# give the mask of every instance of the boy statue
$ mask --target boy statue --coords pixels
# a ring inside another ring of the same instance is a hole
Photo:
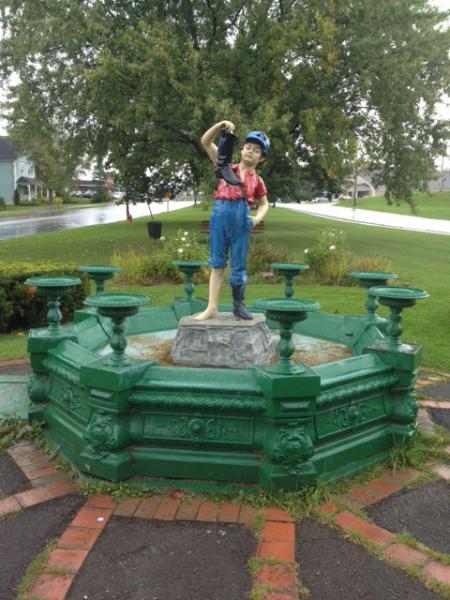
[[[223,281],[228,253],[231,259],[231,274],[229,280],[232,289],[233,305],[233,315],[239,319],[251,320],[252,316],[245,307],[244,294],[247,281],[246,264],[251,229],[262,221],[268,210],[267,192],[263,180],[255,172],[256,167],[265,160],[270,148],[270,141],[266,134],[260,131],[253,131],[248,134],[241,145],[241,159],[239,164],[232,164],[231,159],[234,144],[237,138],[234,134],[234,124],[229,121],[220,121],[207,130],[202,137],[201,142],[214,165],[216,176],[221,179],[215,194],[215,203],[210,222],[210,256],[209,263],[211,270],[208,305],[206,309],[195,317],[198,321],[217,317],[219,297]],[[256,216],[249,216],[250,207],[257,205]],[[215,145],[214,140],[220,132],[219,147]]]

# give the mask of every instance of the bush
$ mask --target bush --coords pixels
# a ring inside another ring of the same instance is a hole
[[[6,202],[4,198],[0,196],[0,211],[6,210]]]
[[[74,288],[72,292],[62,299],[61,310],[65,321],[72,320],[74,309],[82,307],[84,298],[89,292],[89,281],[86,275],[78,271],[78,265],[71,263],[66,264],[56,263],[15,263],[9,264],[0,262],[0,332],[4,333],[32,327],[44,327],[47,323],[47,307],[45,298],[38,295],[32,289],[22,284],[28,277],[37,276],[78,276],[82,281],[82,285]]]
[[[190,234],[186,231],[179,230],[173,238],[166,239],[163,235],[159,240],[151,240],[150,246],[146,245],[139,247],[130,247],[115,249],[112,259],[112,264],[122,267],[122,272],[118,273],[116,281],[121,284],[128,285],[154,285],[164,283],[179,283],[183,281],[183,275],[172,264],[172,260],[203,261],[208,260],[208,250],[206,246],[200,243],[195,233]],[[197,283],[207,281],[208,277],[208,269],[206,268],[195,277]]]
[[[13,199],[13,201],[14,205],[18,206],[20,203],[20,195],[18,189],[16,188],[14,192]]]
[[[247,272],[251,282],[261,282],[261,273],[271,271],[271,263],[276,263],[299,262],[293,257],[288,255],[287,249],[269,244],[251,243],[247,261]],[[275,283],[280,279],[274,277],[271,282]]]
[[[64,201],[62,197],[60,196],[55,196],[53,199],[53,206],[59,206],[63,205]]]
[[[307,277],[310,280],[326,285],[341,285],[345,283],[348,278],[348,274],[350,270],[350,258],[347,249],[347,243],[345,235],[342,231],[332,230],[320,230],[318,238],[317,245],[304,250],[305,260],[310,267]]]
[[[367,258],[352,258],[349,268],[349,272],[355,271],[364,272],[372,272],[376,271],[387,272],[391,272],[392,268],[392,264],[390,260],[386,257],[380,256],[374,256]],[[350,278],[350,281],[357,285],[359,284],[356,280]]]
[[[100,188],[99,190],[95,191],[91,199],[92,203],[103,203],[111,201],[112,199],[107,189],[105,188]]]

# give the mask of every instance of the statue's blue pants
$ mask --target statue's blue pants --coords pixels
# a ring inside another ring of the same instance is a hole
[[[246,262],[249,246],[250,231],[253,225],[252,220],[248,218],[249,208],[248,204],[244,199],[234,201],[216,200],[210,222],[210,251],[209,266],[213,268],[226,268],[228,255],[230,253],[231,265],[231,274],[229,280],[230,284],[235,285],[245,284],[247,281]]]

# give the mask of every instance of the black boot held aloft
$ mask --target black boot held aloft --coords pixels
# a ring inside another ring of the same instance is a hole
[[[223,179],[228,183],[232,185],[241,185],[241,181],[231,169],[230,164],[232,161],[232,157],[234,145],[238,136],[222,127],[218,147],[217,164],[215,170],[216,178]]]
[[[252,320],[253,317],[247,310],[244,303],[244,297],[245,285],[235,285],[231,284],[233,300],[233,314],[236,318],[246,320]]]

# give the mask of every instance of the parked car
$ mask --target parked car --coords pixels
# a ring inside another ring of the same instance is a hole
[[[315,197],[310,201],[313,203],[328,202],[330,201],[328,197],[324,195],[320,195]]]
[[[351,200],[352,198],[352,196],[347,194],[340,194],[337,199],[340,200]]]

